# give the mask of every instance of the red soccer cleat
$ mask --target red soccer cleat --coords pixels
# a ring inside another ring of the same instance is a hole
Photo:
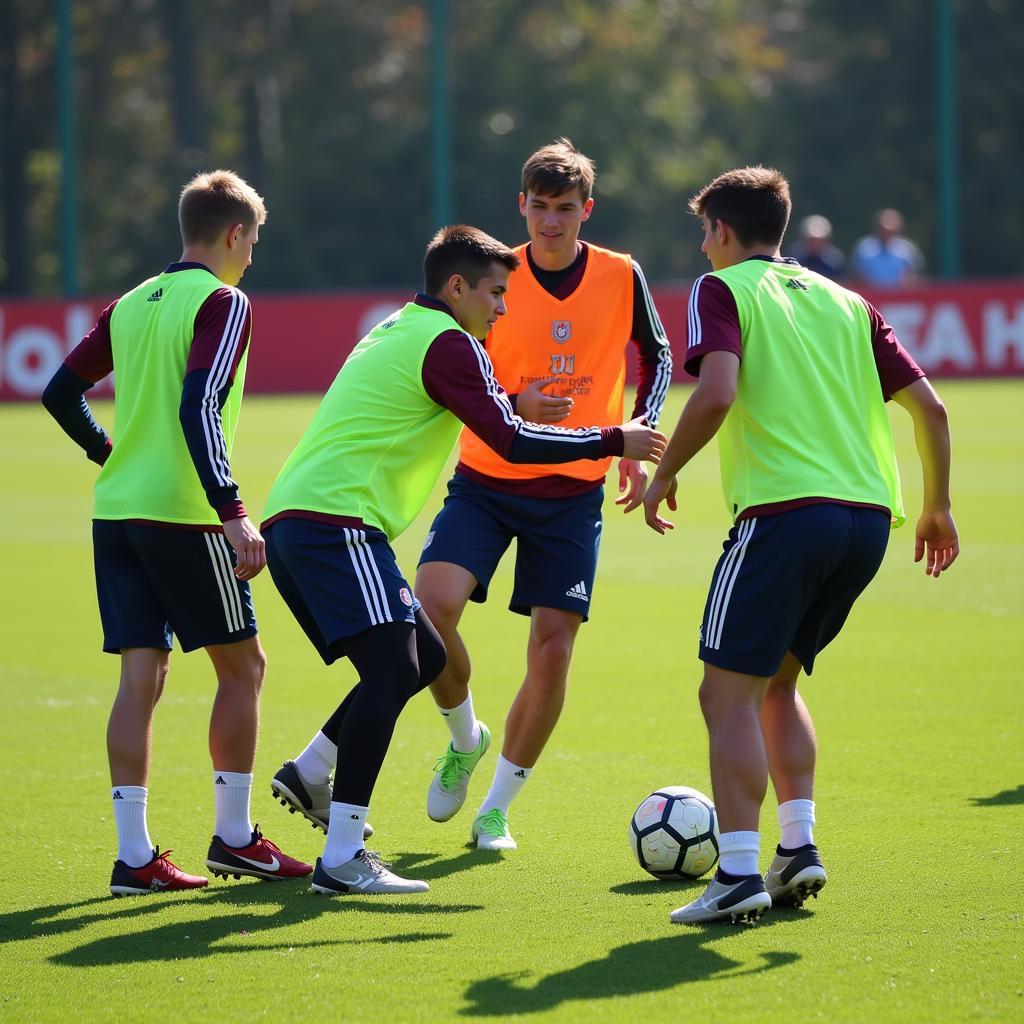
[[[127,895],[142,895],[154,892],[198,889],[208,886],[208,878],[186,874],[169,860],[170,850],[161,853],[156,847],[152,861],[135,869],[120,860],[115,861],[110,884],[111,893],[116,897]]]
[[[229,847],[215,834],[209,848],[206,864],[215,876],[227,878],[230,874],[239,879],[243,874],[267,880],[276,880],[305,877],[313,872],[313,866],[285,855],[278,846],[263,836],[257,824],[252,835],[250,844],[242,847]]]

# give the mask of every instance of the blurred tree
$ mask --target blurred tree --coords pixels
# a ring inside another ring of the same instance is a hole
[[[516,206],[522,161],[536,148],[560,135],[567,135],[598,163],[595,216],[583,233],[601,244],[634,252],[649,274],[659,277],[689,275],[703,267],[695,229],[685,205],[693,189],[735,158],[735,138],[721,131],[719,122],[729,110],[739,132],[753,128],[759,103],[750,103],[757,82],[777,71],[785,57],[766,37],[772,2],[685,3],[678,0],[645,3],[623,0],[597,5],[581,0],[524,0],[514,5],[492,0],[473,5],[480,15],[460,27],[456,39],[456,109],[467,112],[458,121],[459,168],[457,198],[467,219],[492,225],[499,235],[519,240],[525,233]]]
[[[901,208],[910,233],[935,260],[934,5],[905,0],[852,4],[831,0],[450,0],[456,214],[513,243],[525,234],[516,207],[521,162],[536,146],[566,134],[598,161],[597,211],[585,237],[636,253],[651,279],[692,276],[706,268],[684,201],[706,180],[729,165],[774,162],[792,177],[799,215],[822,211],[833,221],[838,243],[848,249],[881,205]],[[414,286],[432,224],[427,3],[410,0],[271,0],[255,5],[236,0],[95,0],[75,7],[81,151],[82,286],[87,291],[109,294],[177,255],[175,195],[192,172],[214,166],[234,167],[266,196],[271,216],[246,284],[257,289]],[[1024,78],[1017,73],[1024,29],[1015,0],[958,0],[963,266],[970,275],[1024,274],[1017,225],[1024,220],[1024,196],[1012,180],[1023,141],[1015,119],[1024,103]],[[59,288],[56,203],[59,174],[53,92],[54,31],[51,4],[26,0],[0,5],[0,176],[0,289],[48,294]],[[971,230],[984,210],[986,231]]]
[[[840,0],[821,0],[813,5],[787,4],[782,24],[793,31],[782,45],[789,57],[754,137],[764,160],[783,167],[793,182],[797,217],[818,212],[832,219],[838,244],[849,251],[856,239],[870,231],[873,212],[890,205],[904,212],[908,234],[923,248],[931,268],[937,267],[939,205],[936,166],[936,5],[900,0],[851,5]],[[956,4],[958,53],[955,73],[959,95],[960,222],[962,226],[961,266],[968,276],[1024,275],[1024,250],[1019,243],[1019,224],[1024,222],[1024,193],[1012,183],[1023,151],[1018,115],[1024,104],[1024,80],[1018,67],[1024,47],[1024,19],[1015,0],[961,0]],[[982,210],[988,212],[984,232],[975,228]]]
[[[27,291],[29,281],[25,205],[27,192],[25,176],[26,164],[21,120],[22,106],[17,65],[19,32],[16,11],[13,5],[0,5],[0,122],[4,127],[0,142],[0,165],[3,175],[3,188],[0,200],[3,228],[3,257],[0,263],[0,292],[14,294]]]
[[[55,35],[52,5],[14,4],[0,4],[0,216],[2,247],[0,254],[0,294],[26,294],[39,277],[56,270],[55,234],[38,228],[40,208],[55,208],[59,168],[54,162],[52,125],[56,120],[52,57]],[[38,257],[40,265],[32,265]]]

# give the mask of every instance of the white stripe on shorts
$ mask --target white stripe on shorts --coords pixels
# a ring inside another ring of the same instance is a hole
[[[232,580],[224,576],[226,567],[223,560],[223,552],[217,544],[212,534],[204,532],[203,536],[209,553],[216,583],[220,594],[225,615],[225,619],[228,631],[233,632],[240,628],[240,625],[235,626],[234,605],[229,594],[235,590]]]
[[[371,552],[366,543],[365,532],[344,528],[343,531],[353,566],[364,600],[371,625],[378,625],[393,621],[385,591]]]
[[[237,629],[242,630],[245,625],[245,616],[242,599],[234,572],[233,551],[225,535],[217,534],[215,536],[221,548],[226,568],[226,581],[229,585],[228,589],[229,597],[237,618]]]
[[[706,645],[711,651],[719,649],[726,616],[733,587],[740,570],[747,546],[752,535],[757,521],[756,517],[741,522],[737,535],[737,541],[724,560],[711,599],[708,617],[708,634]]]

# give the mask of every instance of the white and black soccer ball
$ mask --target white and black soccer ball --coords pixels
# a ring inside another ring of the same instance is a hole
[[[632,817],[629,827],[630,846],[641,867],[655,877],[664,880],[690,880],[698,878],[714,867],[719,857],[719,829],[714,804],[706,795],[690,787],[674,786],[657,789],[641,803]]]

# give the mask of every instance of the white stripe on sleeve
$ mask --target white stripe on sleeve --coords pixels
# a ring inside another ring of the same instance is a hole
[[[248,309],[248,301],[242,293],[232,289],[232,303],[222,336],[208,376],[202,406],[202,422],[207,445],[207,453],[215,476],[220,486],[232,486],[234,482],[231,476],[220,411],[217,405],[217,396],[227,382],[239,344]]]
[[[702,327],[697,308],[700,287],[706,275],[703,275],[697,279],[692,287],[688,303],[688,332],[687,349],[699,346],[702,340]]]

